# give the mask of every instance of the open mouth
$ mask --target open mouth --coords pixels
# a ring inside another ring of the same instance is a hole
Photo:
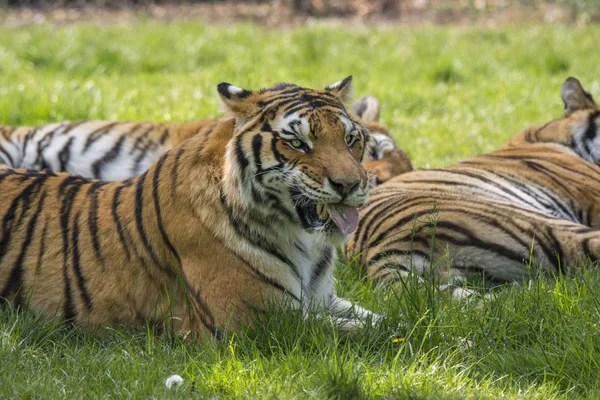
[[[328,229],[336,229],[345,234],[351,233],[357,228],[359,220],[359,213],[357,208],[339,203],[318,204],[310,203],[309,204],[299,205],[295,208],[305,229],[321,230]]]

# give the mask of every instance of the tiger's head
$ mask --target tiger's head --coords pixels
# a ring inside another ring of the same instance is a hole
[[[561,90],[561,96],[564,106],[564,114],[562,118],[551,121],[544,125],[525,128],[509,141],[508,146],[517,146],[528,143],[558,143],[570,148],[581,157],[592,163],[600,165],[600,107],[594,100],[591,94],[587,92],[576,78],[570,77],[563,84]]]
[[[370,175],[370,186],[373,187],[385,182],[396,176],[406,172],[412,171],[413,167],[407,154],[399,148],[384,125],[380,123],[380,103],[375,97],[369,96],[364,96],[356,101],[353,105],[353,111],[361,120],[369,133],[369,140],[367,146],[367,157],[364,164],[366,169]]]
[[[367,198],[369,185],[367,173],[362,164],[366,152],[367,132],[358,120],[346,111],[344,103],[351,91],[351,76],[321,90],[306,89],[293,84],[282,83],[257,91],[246,90],[227,83],[218,84],[218,91],[226,109],[236,120],[234,134],[227,146],[225,169],[225,179],[230,181],[229,188],[239,193],[240,204],[271,219],[273,224],[289,223],[311,233],[322,232],[328,236],[341,238],[355,230],[358,224],[358,208],[364,204]]]

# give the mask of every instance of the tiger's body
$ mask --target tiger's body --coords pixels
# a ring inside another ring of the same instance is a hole
[[[413,272],[424,274],[432,266],[438,267],[443,279],[461,278],[473,271],[482,272],[495,280],[508,281],[521,279],[529,273],[526,263],[531,260],[533,265],[554,273],[561,272],[578,263],[600,260],[600,210],[597,199],[600,193],[600,140],[597,127],[600,122],[600,109],[575,79],[571,78],[563,85],[562,94],[566,109],[565,117],[542,126],[525,129],[497,151],[465,160],[443,169],[419,170],[401,175],[374,189],[366,206],[362,209],[359,227],[347,245],[347,257],[358,259],[373,279],[380,281],[393,280]]]
[[[45,125],[38,128],[0,126],[0,163],[10,167],[37,170],[49,169],[56,172],[64,172],[107,181],[117,181],[137,176],[145,171],[165,153],[194,135],[206,135],[217,123],[216,118],[183,123],[128,122],[106,121],[70,121]],[[379,121],[379,103],[375,98],[367,96],[356,101],[353,108],[373,137],[370,142],[365,167],[373,176],[372,184],[381,183],[400,173],[413,169],[406,153],[399,149],[387,130]]]
[[[358,207],[365,202],[368,189],[367,174],[361,164],[365,151],[366,130],[346,113],[342,100],[351,83],[349,78],[323,90],[312,90],[285,83],[255,92],[220,83],[218,92],[234,117],[221,119],[203,135],[196,135],[163,156],[139,177],[117,182],[107,182],[61,173],[6,168],[0,171],[0,298],[84,325],[106,325],[172,319],[178,332],[213,333],[247,324],[267,301],[288,301],[300,308],[319,307],[331,311],[349,329],[363,322],[371,313],[335,296],[333,285],[334,249],[358,223]],[[333,223],[316,210],[326,207],[331,211]]]
[[[181,123],[120,122],[110,121],[79,121],[48,124],[38,128],[0,126],[0,162],[10,167],[39,170],[48,169],[59,172],[64,172],[107,181],[115,181],[137,176],[146,170],[166,152],[194,135],[208,132],[215,125],[216,119]]]

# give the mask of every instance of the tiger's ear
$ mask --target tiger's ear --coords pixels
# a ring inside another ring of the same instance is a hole
[[[253,92],[242,88],[237,87],[225,82],[218,83],[217,89],[224,109],[223,111],[227,112],[239,119],[244,120],[250,119],[257,112],[257,106]]]
[[[569,77],[563,84],[561,90],[561,95],[565,108],[564,116],[568,116],[577,111],[598,107],[590,94],[586,92],[579,81],[573,77]]]
[[[347,102],[351,100],[352,92],[352,76],[349,76],[344,79],[326,87],[325,90],[329,91],[338,97],[344,102]]]
[[[375,97],[371,96],[365,96],[355,101],[352,107],[353,112],[362,120],[366,122],[378,122],[380,117],[380,103]]]

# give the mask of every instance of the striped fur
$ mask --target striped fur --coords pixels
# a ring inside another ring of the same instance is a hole
[[[121,180],[136,176],[145,171],[167,151],[196,134],[206,133],[214,127],[216,120],[203,120],[187,123],[168,123],[97,121],[74,121],[45,125],[40,128],[0,126],[0,162],[10,167],[39,170],[48,169],[59,172],[64,172],[107,181]]]
[[[37,128],[25,127],[0,126],[0,163],[11,167],[38,170],[48,169],[58,172],[64,172],[107,181],[115,181],[137,176],[146,170],[166,152],[196,134],[202,135],[210,131],[217,122],[216,118],[185,123],[126,122],[110,121],[70,121],[45,125]],[[373,175],[372,184],[381,183],[398,174],[412,169],[408,156],[398,148],[385,127],[379,123],[379,103],[375,98],[368,96],[355,101],[353,108],[371,134],[366,164],[367,171]],[[376,107],[377,115],[373,114]]]
[[[0,298],[84,325],[131,324],[172,319],[177,331],[213,334],[249,323],[253,314],[261,311],[265,301],[288,301],[303,309],[313,306],[329,309],[348,329],[357,326],[371,313],[335,296],[333,285],[334,250],[346,237],[333,223],[307,218],[315,203],[344,204],[357,208],[365,202],[368,188],[367,174],[361,164],[365,152],[366,130],[346,112],[342,100],[351,83],[349,78],[324,90],[312,90],[285,83],[255,93],[220,83],[218,92],[233,116],[221,119],[203,135],[196,135],[162,157],[140,176],[112,183],[62,173],[5,168],[0,173]],[[301,150],[292,147],[296,139],[302,142]]]
[[[565,106],[565,116],[541,126],[524,129],[497,151],[465,160],[447,168],[415,171],[401,175],[372,190],[370,199],[361,211],[360,225],[347,245],[347,257],[358,259],[373,279],[380,281],[394,280],[414,271],[423,275],[431,268],[440,273],[443,279],[461,278],[473,271],[481,272],[494,279],[502,281],[518,280],[528,274],[527,264],[530,260],[542,269],[554,273],[563,272],[580,262],[600,260],[600,167],[600,136],[598,130],[600,122],[600,109],[574,78],[569,78],[563,86],[562,95]]]

